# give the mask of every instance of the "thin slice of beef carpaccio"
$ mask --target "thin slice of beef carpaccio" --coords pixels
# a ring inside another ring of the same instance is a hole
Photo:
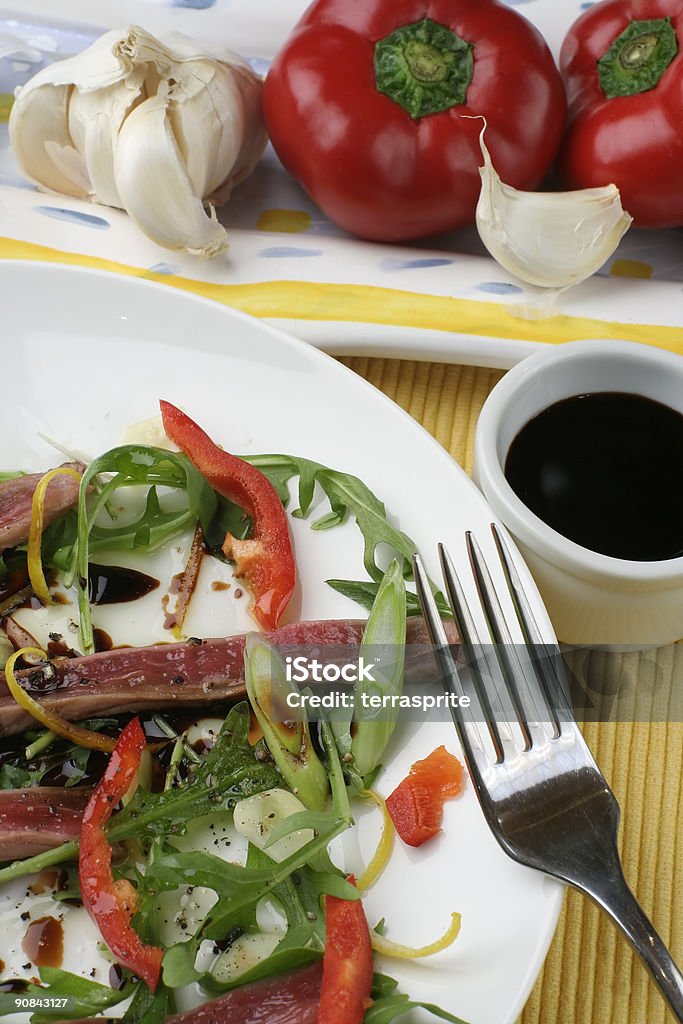
[[[167,1019],[166,1024],[317,1024],[322,978],[322,962],[318,961],[312,965],[287,973],[236,988],[219,997],[192,1010],[171,1016]]]
[[[17,675],[24,687],[45,707],[72,721],[103,715],[208,705],[212,702],[234,701],[245,697],[244,664],[245,635],[233,637],[190,641],[139,648],[121,648],[77,658],[57,658],[40,668],[22,670]],[[345,662],[357,654],[365,625],[364,620],[320,620],[287,625],[266,635],[280,650],[301,652],[327,663]],[[423,619],[410,618],[408,624],[406,667],[406,681],[428,683],[436,678],[437,668],[431,653]],[[35,720],[15,702],[0,672],[0,735],[11,735],[30,727]]]
[[[27,857],[44,852],[79,836],[82,816],[90,793],[88,789],[49,787],[39,787],[26,789],[0,790],[0,862]]]
[[[0,483],[0,554],[7,549],[25,542],[28,538],[32,512],[32,502],[34,492],[44,473],[36,473],[18,477]],[[75,505],[78,499],[79,481],[71,475],[60,474],[50,482],[45,493],[44,510],[44,526],[49,525]],[[85,468],[81,463],[72,462],[63,464],[62,468],[71,468],[82,474]]]

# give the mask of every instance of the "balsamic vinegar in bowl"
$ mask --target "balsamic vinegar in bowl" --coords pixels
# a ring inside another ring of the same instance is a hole
[[[616,558],[647,562],[672,559],[683,556],[683,415],[669,406],[639,394],[602,391],[575,395],[548,406],[525,424],[510,445],[504,465],[505,477],[518,498],[541,520],[568,539],[592,551]]]

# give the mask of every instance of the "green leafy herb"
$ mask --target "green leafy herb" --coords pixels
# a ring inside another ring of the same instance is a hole
[[[248,705],[244,702],[231,709],[212,748],[182,784],[156,794],[139,788],[130,803],[112,819],[107,832],[110,841],[118,841],[125,838],[163,836],[184,833],[187,822],[215,811],[232,808],[238,800],[277,786],[281,779],[273,762],[258,760],[248,738],[250,717]]]
[[[267,867],[254,867],[231,864],[211,854],[200,852],[183,853],[168,849],[153,861],[145,878],[146,887],[156,886],[158,890],[179,888],[184,885],[197,885],[212,889],[218,895],[218,901],[212,908],[200,928],[192,938],[169,949],[164,957],[163,980],[170,987],[177,987],[199,979],[202,975],[193,968],[197,950],[202,939],[222,940],[237,928],[241,931],[251,918],[256,903],[266,894],[275,890],[327,848],[333,838],[350,826],[349,819],[331,819],[330,827],[279,864],[269,862]]]
[[[453,1015],[433,1004],[410,1000],[410,996],[398,992],[398,982],[388,976],[376,973],[373,977],[373,986],[371,994],[374,1003],[366,1012],[364,1019],[364,1024],[389,1024],[413,1009],[423,1009],[440,1019],[455,1024],[467,1024],[462,1019]]]
[[[43,967],[38,970],[43,986],[29,985],[21,995],[27,998],[39,998],[44,1000],[46,996],[57,999],[68,999],[67,1006],[59,1010],[35,1012],[31,1018],[31,1024],[42,1024],[59,1019],[75,1020],[90,1017],[120,1003],[130,995],[133,987],[132,983],[126,983],[121,989],[116,990],[93,981],[57,968]],[[2,1013],[16,1012],[16,1005],[13,1010],[3,1008],[5,1004],[9,1005],[6,999],[2,999],[0,1006]],[[8,997],[13,1001],[16,997],[12,995]],[[0,992],[0,998],[6,994]]]
[[[272,761],[259,759],[248,741],[249,719],[249,706],[244,702],[231,709],[213,747],[202,759],[202,763],[179,785],[158,793],[151,793],[139,787],[134,797],[124,809],[113,816],[106,830],[111,843],[134,837],[148,839],[184,833],[187,822],[215,811],[232,807],[235,801],[281,784],[281,777]],[[55,848],[0,868],[0,883],[70,860],[78,855],[78,840],[72,840]]]
[[[271,895],[281,906],[286,916],[288,928],[286,933],[271,955],[244,973],[229,981],[222,981],[208,971],[201,979],[202,987],[213,993],[222,993],[232,988],[253,982],[269,976],[307,964],[321,957],[324,949],[325,935],[324,917],[320,909],[320,896],[338,881],[344,882],[343,877],[334,876],[334,882],[313,871],[308,866],[304,866],[271,891]],[[272,869],[273,863],[265,853],[250,844],[247,864],[249,868]],[[252,926],[256,928],[254,912]]]
[[[46,769],[30,769],[17,765],[9,763],[4,763],[0,768],[0,790],[24,789],[39,786]]]
[[[295,476],[299,477],[298,499],[299,507],[292,514],[297,518],[304,518],[312,506],[316,483],[320,486],[328,499],[332,511],[313,522],[312,528],[316,530],[328,529],[342,523],[350,513],[354,516],[364,539],[364,565],[371,578],[379,583],[384,573],[376,562],[376,549],[381,544],[388,544],[400,559],[406,571],[410,571],[410,564],[417,547],[409,537],[390,524],[384,505],[359,478],[330,468],[310,460],[289,455],[244,455],[245,460],[255,466],[270,479],[286,505],[289,497],[288,483]]]
[[[379,583],[375,581],[357,581],[338,579],[329,579],[325,582],[337,592],[350,599],[367,609],[371,609],[379,588]],[[409,617],[414,616],[421,616],[422,612],[417,595],[411,592],[406,591],[406,613]],[[443,618],[452,618],[452,613],[447,600],[441,592],[436,592],[435,597],[438,611]]]
[[[47,730],[36,733],[27,733],[25,739],[35,734],[36,738],[25,751],[35,751],[27,758],[18,752],[4,763],[0,769],[0,789],[30,788],[42,785],[45,775],[56,770],[67,777],[65,787],[70,788],[80,783],[86,775],[90,757],[93,752],[87,748],[58,739]],[[115,718],[95,718],[79,723],[92,732],[115,727],[119,724]],[[49,742],[42,743],[43,738],[47,738]]]
[[[122,1024],[162,1024],[170,1013],[173,1013],[175,1008],[173,994],[163,983],[159,984],[153,993],[146,984],[139,983],[135,990],[133,998],[122,1019]]]
[[[79,492],[77,541],[69,575],[70,582],[77,581],[82,645],[85,653],[93,653],[94,647],[87,586],[90,540],[100,541],[110,549],[124,547],[158,549],[179,533],[195,525],[197,521],[208,528],[217,506],[216,496],[206,480],[183,454],[143,445],[127,445],[110,450],[93,461],[82,476]],[[98,515],[119,488],[145,484],[149,489],[144,513],[134,523],[124,526],[103,527],[97,523]],[[159,486],[185,491],[188,504],[179,510],[163,511],[156,491]],[[89,500],[89,487],[103,474],[114,474],[95,497],[95,501]]]

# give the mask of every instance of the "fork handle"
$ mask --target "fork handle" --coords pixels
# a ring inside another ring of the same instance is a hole
[[[581,886],[614,921],[629,941],[644,963],[679,1024],[683,1024],[683,975],[675,963],[670,953],[630,889],[618,864],[618,873],[610,872],[611,877],[593,891]]]

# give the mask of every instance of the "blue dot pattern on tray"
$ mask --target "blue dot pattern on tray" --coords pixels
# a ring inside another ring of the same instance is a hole
[[[453,264],[455,261],[449,258],[441,257],[409,258],[404,259],[393,257],[385,257],[379,263],[380,269],[389,272],[398,272],[406,270],[425,269],[439,267]]]
[[[180,272],[180,268],[171,264],[160,262],[149,267],[149,272],[162,275],[173,275]]]
[[[65,208],[46,206],[36,206],[34,209],[45,216],[55,219],[65,221],[100,230],[104,230],[109,229],[110,225],[108,221],[102,217],[91,214]]]
[[[282,246],[273,246],[259,250],[258,255],[262,257],[271,258],[313,257],[322,256],[324,252],[320,249]]]
[[[524,292],[522,288],[512,283],[504,282],[491,281],[479,283],[476,287],[479,291],[491,294],[516,294]]]
[[[199,10],[207,9],[215,5],[216,0],[171,0],[171,6],[176,7],[181,7]]]

